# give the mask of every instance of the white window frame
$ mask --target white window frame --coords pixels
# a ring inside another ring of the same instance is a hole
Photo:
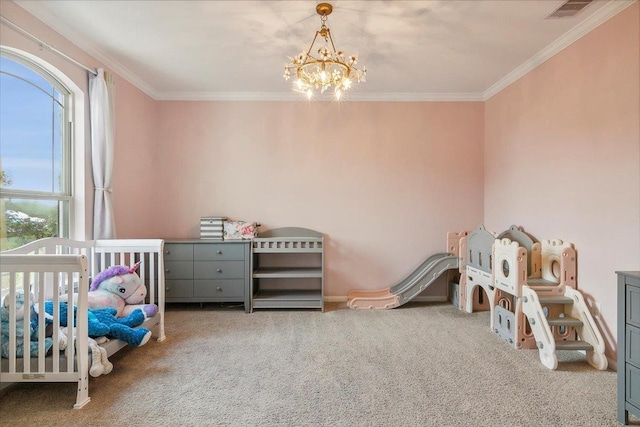
[[[65,182],[64,184],[66,195],[33,191],[4,189],[0,191],[0,195],[4,198],[14,197],[19,198],[49,200],[62,200],[69,204],[68,211],[69,219],[59,217],[60,231],[61,237],[68,237],[80,240],[85,240],[87,235],[85,180],[86,145],[85,140],[85,94],[76,83],[54,66],[34,55],[17,49],[5,46],[0,46],[0,54],[14,61],[26,66],[46,79],[65,95],[65,120],[64,142],[66,151],[64,158]]]

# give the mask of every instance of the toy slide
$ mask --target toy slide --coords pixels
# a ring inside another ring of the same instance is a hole
[[[452,269],[458,269],[458,256],[447,253],[440,253],[431,256],[426,260],[404,279],[392,287],[376,291],[356,290],[349,292],[347,306],[352,309],[389,309],[398,307],[408,302],[418,295],[423,291],[445,272]]]

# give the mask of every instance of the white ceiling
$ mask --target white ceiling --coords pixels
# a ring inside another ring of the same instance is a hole
[[[315,0],[283,1],[149,1],[117,0],[67,1],[15,0],[18,4],[155,99],[217,99],[301,99],[281,76],[288,56],[292,56],[307,48],[320,24]],[[334,9],[327,22],[338,49],[359,55],[359,64],[367,67],[367,82],[355,86],[349,95],[351,100],[479,100],[486,99],[630,4],[630,0],[596,0],[574,17],[544,19],[566,0],[412,0],[356,1],[334,0]]]

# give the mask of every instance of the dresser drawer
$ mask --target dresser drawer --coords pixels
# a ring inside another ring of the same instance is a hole
[[[165,280],[165,296],[167,300],[174,298],[193,298],[194,288],[193,280]]]
[[[206,262],[200,261],[194,261],[194,279],[244,279],[244,261],[210,261]]]
[[[635,367],[631,365],[626,365],[626,401],[640,408],[640,369]]]
[[[640,287],[630,285],[626,284],[626,308],[625,312],[626,316],[626,322],[630,324],[635,326],[640,327]]]
[[[628,285],[632,285],[638,287],[640,287],[640,277],[637,277],[625,276],[625,283]]]
[[[244,279],[239,279],[235,280],[194,280],[194,297],[199,298],[221,298],[219,299],[229,298],[242,299],[244,296]]]
[[[164,250],[164,258],[165,262],[170,261],[186,261],[193,260],[193,244],[171,243],[165,243]]]
[[[640,328],[628,325],[625,332],[626,338],[625,349],[625,353],[626,361],[635,365],[640,369]]]
[[[173,261],[169,262],[165,262],[165,280],[178,279],[192,279],[194,276],[193,266],[193,262],[189,261]]]
[[[245,244],[221,243],[209,243],[205,244],[198,244],[194,245],[194,259],[198,261],[235,260],[241,261],[244,260]]]

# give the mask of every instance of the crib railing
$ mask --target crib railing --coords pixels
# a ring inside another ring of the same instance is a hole
[[[78,387],[75,408],[80,408],[89,402],[88,387],[88,345],[87,341],[88,331],[87,310],[78,310],[75,319],[76,328],[68,328],[66,334],[66,349],[63,353],[62,332],[58,326],[62,323],[74,325],[74,310],[68,310],[66,322],[62,322],[62,314],[59,307],[60,296],[66,295],[71,298],[75,287],[79,292],[78,306],[87,307],[88,289],[87,258],[83,255],[25,255],[0,253],[0,260],[2,287],[0,293],[6,306],[4,322],[0,323],[3,350],[7,357],[2,359],[0,367],[0,382],[78,382]],[[54,306],[50,322],[53,327],[47,327],[45,320],[44,295],[50,295]],[[37,318],[37,332],[31,336],[29,323],[33,315]],[[22,313],[16,302],[17,293],[24,293],[24,302]],[[23,318],[23,335],[19,336],[19,318]],[[46,340],[51,340],[50,358],[45,352],[48,346]],[[18,357],[18,349],[22,345],[23,358]],[[31,312],[32,304],[37,315]],[[35,344],[35,350],[31,351],[31,346]]]
[[[165,340],[164,321],[164,268],[163,253],[164,241],[160,239],[135,239],[80,241],[58,238],[46,238],[0,253],[0,270],[2,281],[0,296],[14,302],[17,292],[24,292],[24,307],[33,306],[38,313],[44,313],[44,301],[52,301],[53,311],[51,324],[60,325],[62,319],[58,302],[64,298],[71,301],[74,293],[78,293],[76,319],[77,328],[69,330],[67,351],[62,351],[61,333],[55,326],[49,336],[45,336],[46,324],[43,316],[38,316],[38,334],[33,337],[26,337],[24,357],[17,357],[16,348],[20,344],[18,334],[14,331],[18,317],[18,311],[15,307],[8,310],[8,325],[0,330],[3,334],[0,344],[7,346],[9,357],[0,359],[0,382],[78,382],[78,393],[74,408],[79,408],[89,402],[88,387],[88,293],[90,280],[101,271],[114,265],[132,265],[141,260],[138,273],[147,287],[147,303],[158,305],[158,313],[145,321],[143,326],[151,330],[159,342]],[[110,340],[102,345],[109,356],[127,345],[121,340]],[[44,352],[46,339],[53,340],[49,357]],[[33,355],[29,352],[31,343],[36,341],[39,350]],[[73,310],[68,310],[66,324],[73,324]]]
[[[137,273],[144,282],[148,290],[146,303],[158,305],[158,318],[154,325],[146,325],[150,327],[156,326],[153,330],[158,341],[163,341],[165,337],[164,323],[165,291],[163,254],[164,240],[160,239],[107,239],[83,241],[79,241],[62,238],[44,238],[11,250],[1,252],[5,254],[72,254],[86,256],[89,281],[101,271],[113,265],[132,265],[139,261],[143,262]],[[48,293],[45,295],[48,299],[52,294]],[[119,349],[109,350],[110,353]],[[75,292],[79,292],[76,287]]]

